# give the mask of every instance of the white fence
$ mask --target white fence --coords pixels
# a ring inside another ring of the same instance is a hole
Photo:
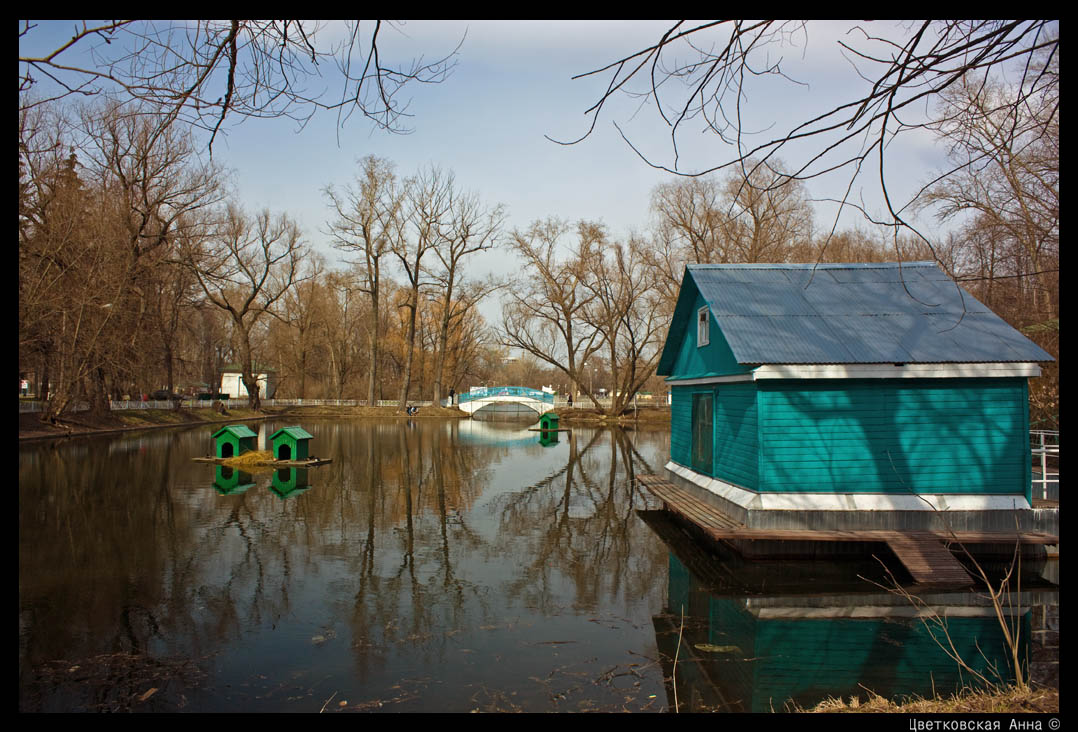
[[[261,403],[266,406],[367,406],[367,400],[345,399],[340,400],[328,399],[263,399]],[[147,409],[174,409],[174,403],[166,400],[114,400],[110,402],[112,410]],[[246,398],[225,400],[198,400],[186,399],[181,402],[181,406],[186,409],[211,408],[222,402],[228,408],[244,408],[248,403]],[[589,409],[595,407],[590,399],[582,398],[570,404],[565,397],[556,397],[553,406],[557,408]],[[19,413],[44,411],[44,403],[40,401],[31,401],[19,400]],[[638,400],[637,406],[642,409],[669,406],[661,400]],[[86,402],[73,404],[70,410],[75,412],[88,410],[90,405]],[[432,406],[433,401],[409,400],[410,406],[427,407]],[[377,407],[397,407],[397,400],[378,400]],[[604,407],[612,407],[612,398],[598,398],[598,403]],[[449,399],[442,399],[442,406],[449,406]]]
[[[297,399],[263,399],[260,404],[267,406],[367,406],[367,400]],[[175,408],[174,402],[166,400],[111,400],[110,404],[111,410],[150,409],[169,410]],[[198,400],[186,399],[181,401],[181,406],[186,409],[213,408],[222,403],[226,409],[246,408],[249,401],[245,398],[224,400]],[[19,400],[19,413],[31,413],[44,411],[44,402]],[[77,402],[70,407],[70,411],[76,412],[89,410],[89,402]],[[396,407],[398,400],[378,400],[377,407]],[[408,400],[410,406],[428,407],[432,405],[431,401]]]

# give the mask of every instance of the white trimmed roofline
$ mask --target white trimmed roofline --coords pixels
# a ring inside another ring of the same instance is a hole
[[[681,379],[667,378],[666,382],[673,386],[682,386],[753,381],[768,379],[868,379],[921,378],[977,378],[1040,377],[1042,368],[1035,362],[997,363],[874,364],[772,364],[762,365],[747,373],[741,374]]]

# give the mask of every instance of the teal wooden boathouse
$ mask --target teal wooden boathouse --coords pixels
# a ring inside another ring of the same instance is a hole
[[[1015,530],[1015,509],[1027,530],[1032,499],[1027,381],[1052,357],[965,292],[932,262],[901,263],[688,265],[658,369],[671,387],[671,454],[667,469],[672,481],[689,489],[749,528]]]

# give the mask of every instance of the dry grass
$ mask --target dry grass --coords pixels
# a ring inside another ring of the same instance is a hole
[[[927,699],[916,697],[896,703],[870,692],[865,700],[855,697],[848,699],[828,699],[807,710],[798,708],[794,711],[814,713],[898,713],[902,714],[927,713],[1059,713],[1059,690],[1051,688],[1022,690],[1012,687],[986,691],[967,689],[948,698]]]
[[[265,465],[274,459],[272,451],[268,450],[251,450],[240,455],[223,460],[222,464],[226,466],[242,470],[246,472],[255,472],[258,467],[263,466],[268,470],[272,470],[272,466]]]

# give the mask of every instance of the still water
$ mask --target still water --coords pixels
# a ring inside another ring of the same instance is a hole
[[[388,422],[304,420],[314,454],[334,462],[308,470],[245,473],[191,461],[212,451],[209,428],[149,432],[19,447],[19,698],[22,711],[449,712],[490,711],[766,711],[874,689],[886,695],[930,694],[971,680],[935,646],[907,602],[870,584],[885,579],[876,562],[742,562],[737,556],[695,541],[634,484],[633,473],[659,472],[669,452],[669,431],[575,428],[552,444],[520,425],[430,420]],[[949,624],[963,651],[999,647],[999,626],[972,593],[929,598],[934,609],[954,616]],[[1028,629],[1030,602],[1059,600],[1050,590],[1024,592],[1016,621]],[[258,424],[259,440],[292,422]]]

